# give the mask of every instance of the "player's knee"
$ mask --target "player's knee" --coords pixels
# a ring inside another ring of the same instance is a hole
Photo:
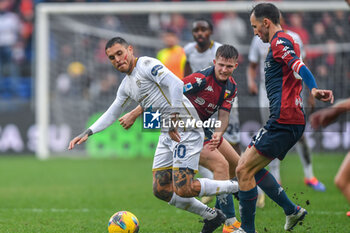
[[[215,165],[213,167],[213,172],[215,175],[222,174],[228,175],[229,173],[229,164],[227,160],[223,158],[221,159],[220,159],[216,161],[215,160]]]
[[[244,164],[240,163],[239,162],[236,168],[236,174],[238,179],[240,180],[246,178],[247,178],[248,174],[249,176],[248,170]]]

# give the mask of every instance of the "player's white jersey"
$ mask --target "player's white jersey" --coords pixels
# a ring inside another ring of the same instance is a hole
[[[192,72],[195,72],[203,69],[213,65],[213,59],[215,59],[215,55],[217,50],[222,44],[218,43],[219,42],[212,41],[211,46],[205,52],[201,53],[196,49],[196,42],[192,42],[188,44],[184,47],[185,55],[186,53],[186,58],[190,65]]]
[[[118,118],[125,108],[132,100],[141,105],[143,109],[159,110],[161,114],[162,119],[166,119],[170,114],[174,112],[174,109],[182,115],[190,116],[197,120],[199,119],[198,115],[190,101],[182,94],[182,89],[183,83],[157,59],[145,56],[139,58],[131,74],[126,75],[119,87],[116,98],[110,107],[90,128],[93,133],[103,130],[111,124]],[[172,79],[177,82],[181,82],[180,86],[181,88],[177,94],[177,96],[171,96],[169,91],[171,87],[164,84],[167,83],[165,79]]]

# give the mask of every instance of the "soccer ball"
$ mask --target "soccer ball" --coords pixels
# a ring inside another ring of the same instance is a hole
[[[139,230],[139,222],[136,216],[130,212],[128,211],[120,211],[111,216],[108,225],[108,232],[111,233],[137,233]]]

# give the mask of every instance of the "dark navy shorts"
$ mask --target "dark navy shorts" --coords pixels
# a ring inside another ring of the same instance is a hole
[[[288,151],[293,147],[303,134],[306,125],[280,124],[276,122],[268,122],[253,138],[249,146],[249,147],[254,146],[258,152],[260,154],[272,160],[276,158],[283,160]]]

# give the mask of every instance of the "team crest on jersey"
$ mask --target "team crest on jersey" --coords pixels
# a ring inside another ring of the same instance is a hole
[[[224,99],[226,99],[231,93],[231,91],[229,90],[225,90]]]
[[[157,75],[159,70],[163,68],[163,66],[161,65],[156,65],[152,68],[151,73],[154,77],[155,76]]]
[[[277,40],[276,42],[276,46],[280,44],[284,44],[284,41],[282,40]]]
[[[183,92],[186,92],[192,89],[193,87],[191,83],[186,83],[188,84],[185,84],[183,88]]]
[[[195,77],[196,81],[198,84],[199,85],[201,85],[202,81],[202,79],[197,77]]]
[[[210,92],[214,92],[213,87],[209,85],[209,86],[206,87],[205,90]]]

